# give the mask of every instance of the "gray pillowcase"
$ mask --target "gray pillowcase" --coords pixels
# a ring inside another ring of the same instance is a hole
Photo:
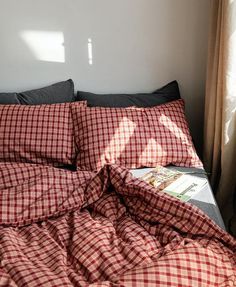
[[[74,99],[74,83],[70,78],[69,80],[56,83],[52,85],[38,89],[31,90],[19,93],[0,93],[0,104],[18,104],[29,105],[50,104],[59,103],[72,102]]]
[[[17,93],[0,93],[0,104],[20,104],[20,102],[18,98]]]
[[[132,106],[141,107],[150,107],[166,103],[175,100],[180,99],[180,94],[178,85],[177,81],[172,81],[166,85],[156,90],[152,93],[125,94],[98,94],[86,92],[78,91],[76,99],[78,101],[87,101],[88,106],[93,107],[128,107]]]

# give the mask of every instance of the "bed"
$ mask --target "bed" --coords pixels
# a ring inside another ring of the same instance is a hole
[[[88,107],[87,95],[91,101],[94,95],[84,93],[81,101],[57,104],[29,105],[0,105],[0,286],[49,286],[181,286],[236,286],[236,240],[226,232],[209,184],[187,203],[181,201],[155,188],[138,177],[156,165],[168,166],[189,172],[201,172],[198,176],[205,176],[202,164],[194,148],[184,114],[184,103],[176,93],[176,81],[166,88],[172,99],[149,107],[125,107]],[[131,98],[143,103],[143,95],[138,94]],[[157,90],[165,99],[166,85],[163,89]],[[150,98],[156,102],[156,97],[152,94]]]

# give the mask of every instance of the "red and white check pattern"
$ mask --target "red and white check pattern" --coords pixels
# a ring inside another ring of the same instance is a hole
[[[86,171],[78,173],[62,169],[47,166],[23,163],[0,163],[0,224],[23,225],[28,224],[38,220],[44,219],[53,214],[55,215],[70,209],[72,204],[74,208],[77,206],[81,207],[84,200],[83,191],[87,184],[87,180],[91,177],[91,172]]]
[[[77,158],[77,166],[82,169],[87,170],[99,170],[105,163],[118,164],[128,168],[153,167],[160,165],[164,166],[170,164],[189,167],[202,167],[202,164],[197,155],[190,135],[184,112],[184,104],[183,100],[179,100],[167,104],[150,108],[100,108],[102,107],[78,109],[77,107],[72,107],[72,111],[73,121],[75,125],[75,138],[79,151]]]
[[[70,103],[65,104],[41,105],[32,106],[20,105],[0,105],[0,161],[6,161],[23,162],[47,164],[58,166],[75,163],[74,162],[76,155],[73,133],[73,126],[70,109]],[[81,104],[74,104],[77,106],[81,106]]]
[[[126,170],[117,166],[106,166],[97,174],[90,172],[74,172],[28,164],[0,163],[0,286],[28,286],[32,287],[45,286],[49,287],[72,286],[192,286],[236,286],[236,241],[219,227],[197,208],[173,198],[157,190],[143,181],[135,178]]]

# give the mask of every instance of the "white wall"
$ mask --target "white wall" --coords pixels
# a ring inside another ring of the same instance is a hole
[[[187,114],[193,135],[198,146],[200,146],[203,120],[204,90],[208,21],[209,11],[209,0],[73,0],[42,0],[38,1],[26,0],[0,0],[0,91],[18,91],[26,89],[37,88],[61,80],[72,78],[75,83],[76,89],[99,92],[134,92],[151,91],[171,80],[177,79],[180,85],[182,96],[186,101]],[[90,66],[88,59],[88,38],[92,39],[93,57],[93,62]]]

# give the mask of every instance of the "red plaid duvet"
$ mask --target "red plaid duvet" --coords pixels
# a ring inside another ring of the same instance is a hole
[[[89,172],[73,172],[55,168],[28,164],[0,163],[0,286],[190,286],[236,286],[236,241],[222,230],[197,208],[179,201],[159,192],[141,180],[133,178],[131,174],[123,168],[115,166],[106,166],[97,174]]]

